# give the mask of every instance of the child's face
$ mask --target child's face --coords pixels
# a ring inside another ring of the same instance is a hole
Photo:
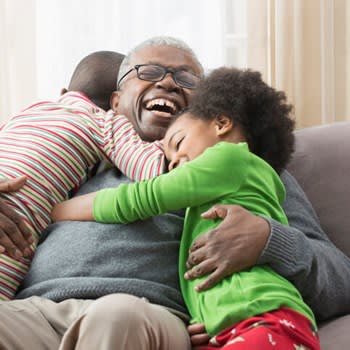
[[[185,163],[194,159],[204,152],[205,149],[216,144],[216,143],[220,141],[217,132],[215,121],[203,121],[203,120],[191,117],[189,113],[185,113],[175,121],[169,128],[166,133],[164,140],[164,147],[165,155],[169,163],[168,167],[169,171]]]

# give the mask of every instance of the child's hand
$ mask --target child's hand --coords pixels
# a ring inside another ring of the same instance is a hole
[[[0,192],[4,192],[5,193],[10,192],[14,192],[22,188],[26,182],[27,181],[27,177],[25,176],[21,176],[13,179],[0,179]]]
[[[210,337],[207,333],[204,324],[192,324],[187,327],[187,330],[190,336],[191,342],[193,349],[197,349],[195,348],[198,347],[206,345],[210,339]]]
[[[54,222],[59,221],[65,221],[69,220],[76,221],[94,221],[93,212],[93,202],[97,192],[93,192],[86,195],[74,197],[74,198],[60,203],[55,206],[54,207],[51,213],[51,217]]]

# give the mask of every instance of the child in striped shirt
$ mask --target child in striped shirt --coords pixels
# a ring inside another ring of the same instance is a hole
[[[28,179],[25,184],[19,191],[11,193],[0,193],[1,198],[23,215],[32,235],[33,243],[24,256],[18,251],[0,253],[0,300],[8,300],[13,298],[16,291],[27,271],[41,233],[51,221],[50,214],[54,205],[69,198],[81,185],[102,160],[107,160],[133,180],[140,180],[154,177],[162,172],[164,159],[160,141],[151,144],[141,141],[126,117],[109,110],[109,101],[116,84],[119,67],[123,56],[114,52],[101,51],[92,54],[84,58],[75,69],[68,90],[62,90],[63,95],[55,102],[45,101],[32,104],[0,127],[0,179],[8,179],[24,176]]]

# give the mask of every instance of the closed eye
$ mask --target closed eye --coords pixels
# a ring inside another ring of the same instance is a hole
[[[177,151],[178,151],[181,144],[184,139],[184,137],[183,137],[177,141],[175,146],[176,150]]]

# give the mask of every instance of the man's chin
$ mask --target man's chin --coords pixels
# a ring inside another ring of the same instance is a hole
[[[167,126],[152,125],[142,129],[142,136],[140,132],[140,134],[141,138],[145,141],[150,142],[152,142],[156,140],[160,140],[164,138],[167,128]]]
[[[172,118],[171,114],[160,112],[147,111],[144,114],[143,112],[141,122],[139,125],[141,128],[142,138],[146,141],[152,142],[150,141],[158,140],[163,138]]]

